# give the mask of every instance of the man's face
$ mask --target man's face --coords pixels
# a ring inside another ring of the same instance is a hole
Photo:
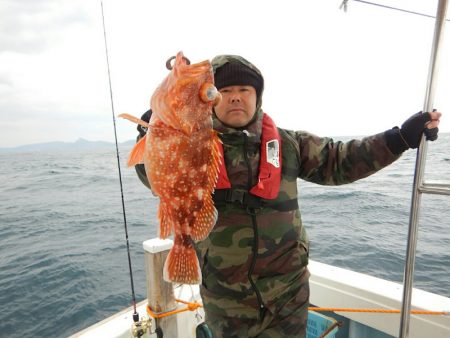
[[[248,124],[253,117],[256,111],[256,105],[257,97],[255,87],[244,85],[234,85],[232,86],[225,87],[219,90],[222,96],[222,99],[218,105],[214,109],[219,120],[228,125],[235,128],[242,127]]]

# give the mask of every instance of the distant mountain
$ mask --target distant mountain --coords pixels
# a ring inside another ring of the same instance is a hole
[[[115,143],[111,142],[101,141],[91,141],[81,138],[74,142],[64,142],[58,141],[25,145],[16,147],[4,148],[0,148],[0,153],[11,152],[17,153],[18,152],[30,152],[41,151],[64,150],[73,150],[96,149],[115,149]],[[119,147],[131,147],[135,142],[134,140],[130,140],[125,142],[119,143]]]

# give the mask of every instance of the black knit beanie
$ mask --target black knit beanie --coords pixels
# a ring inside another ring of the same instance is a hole
[[[261,93],[263,86],[263,79],[257,72],[240,62],[236,61],[226,63],[222,66],[216,69],[214,76],[215,83],[215,87],[219,90],[224,87],[236,85],[247,85],[251,86],[255,88],[257,97],[260,98]]]

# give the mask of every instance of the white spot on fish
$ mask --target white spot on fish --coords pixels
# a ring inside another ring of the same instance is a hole
[[[202,200],[203,198],[204,190],[200,188],[200,189],[197,190],[197,196],[199,200]]]

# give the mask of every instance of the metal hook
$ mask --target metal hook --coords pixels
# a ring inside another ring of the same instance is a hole
[[[171,63],[172,60],[176,59],[176,56],[173,56],[169,58],[166,62],[166,67],[168,70],[172,70],[173,69],[173,65]],[[187,65],[190,65],[190,60],[187,58],[183,56],[183,59]]]

